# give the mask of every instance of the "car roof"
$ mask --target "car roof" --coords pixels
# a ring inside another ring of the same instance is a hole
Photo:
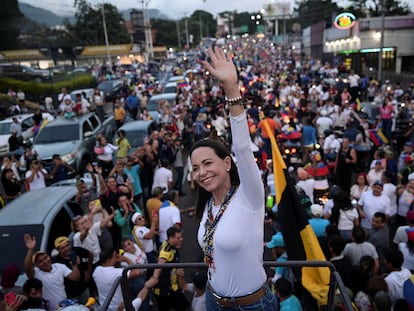
[[[167,100],[170,99],[175,99],[177,97],[177,93],[165,93],[161,94],[155,95],[150,98],[150,101]]]
[[[126,132],[134,130],[144,130],[148,129],[151,125],[151,124],[155,122],[154,120],[136,120],[138,121],[133,121],[125,123],[122,127],[119,128],[119,130],[125,130]]]
[[[167,82],[172,82],[182,80],[186,79],[185,78],[185,76],[184,75],[181,75],[177,76],[171,76],[168,80]]]
[[[23,225],[32,225],[45,223],[45,219],[57,213],[65,202],[71,197],[75,196],[77,192],[77,188],[74,186],[63,186],[61,187],[50,187],[42,189],[32,190],[23,194],[11,202],[6,204],[4,208],[0,210],[0,226]],[[54,208],[59,210],[53,210]]]
[[[54,120],[50,122],[46,125],[47,127],[52,126],[58,126],[68,124],[76,124],[83,121],[84,120],[89,118],[94,113],[87,113],[89,114],[84,114],[73,118],[69,118],[59,117],[55,118]]]
[[[14,115],[5,119],[0,121],[0,123],[8,123],[12,122],[13,118],[15,118],[16,117],[19,122],[21,122],[29,118],[32,118],[34,114],[32,113],[27,113],[29,114],[24,114]],[[54,119],[53,115],[50,115],[52,114],[46,112],[42,112],[42,117],[43,119],[47,118],[50,121]]]

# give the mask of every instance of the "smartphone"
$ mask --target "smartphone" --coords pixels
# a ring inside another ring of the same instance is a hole
[[[6,293],[4,296],[4,298],[6,302],[9,306],[14,303],[15,299],[16,301],[16,297],[15,293],[10,291],[11,292]]]
[[[70,260],[72,264],[76,264],[77,262],[77,257],[75,252],[73,250],[70,254]]]

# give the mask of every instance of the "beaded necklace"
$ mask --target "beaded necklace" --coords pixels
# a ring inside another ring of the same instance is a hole
[[[212,196],[208,202],[207,211],[207,217],[205,225],[205,232],[203,238],[203,242],[204,262],[206,262],[209,268],[213,268],[215,272],[214,256],[213,237],[217,227],[219,221],[223,215],[229,204],[230,200],[234,193],[236,189],[235,187],[231,187],[227,193],[221,204],[218,212],[215,218],[213,215],[213,202],[214,200]]]

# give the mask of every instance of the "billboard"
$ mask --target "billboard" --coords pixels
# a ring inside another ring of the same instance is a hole
[[[275,3],[264,4],[263,7],[263,14],[264,18],[280,17],[287,16],[291,14],[291,3],[289,2],[273,2]]]

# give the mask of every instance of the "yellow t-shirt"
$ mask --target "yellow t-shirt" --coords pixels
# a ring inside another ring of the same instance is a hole
[[[117,153],[117,157],[120,158],[126,158],[128,155],[129,145],[130,147],[129,141],[124,137],[121,141],[119,137],[116,141],[116,144],[119,148]]]

